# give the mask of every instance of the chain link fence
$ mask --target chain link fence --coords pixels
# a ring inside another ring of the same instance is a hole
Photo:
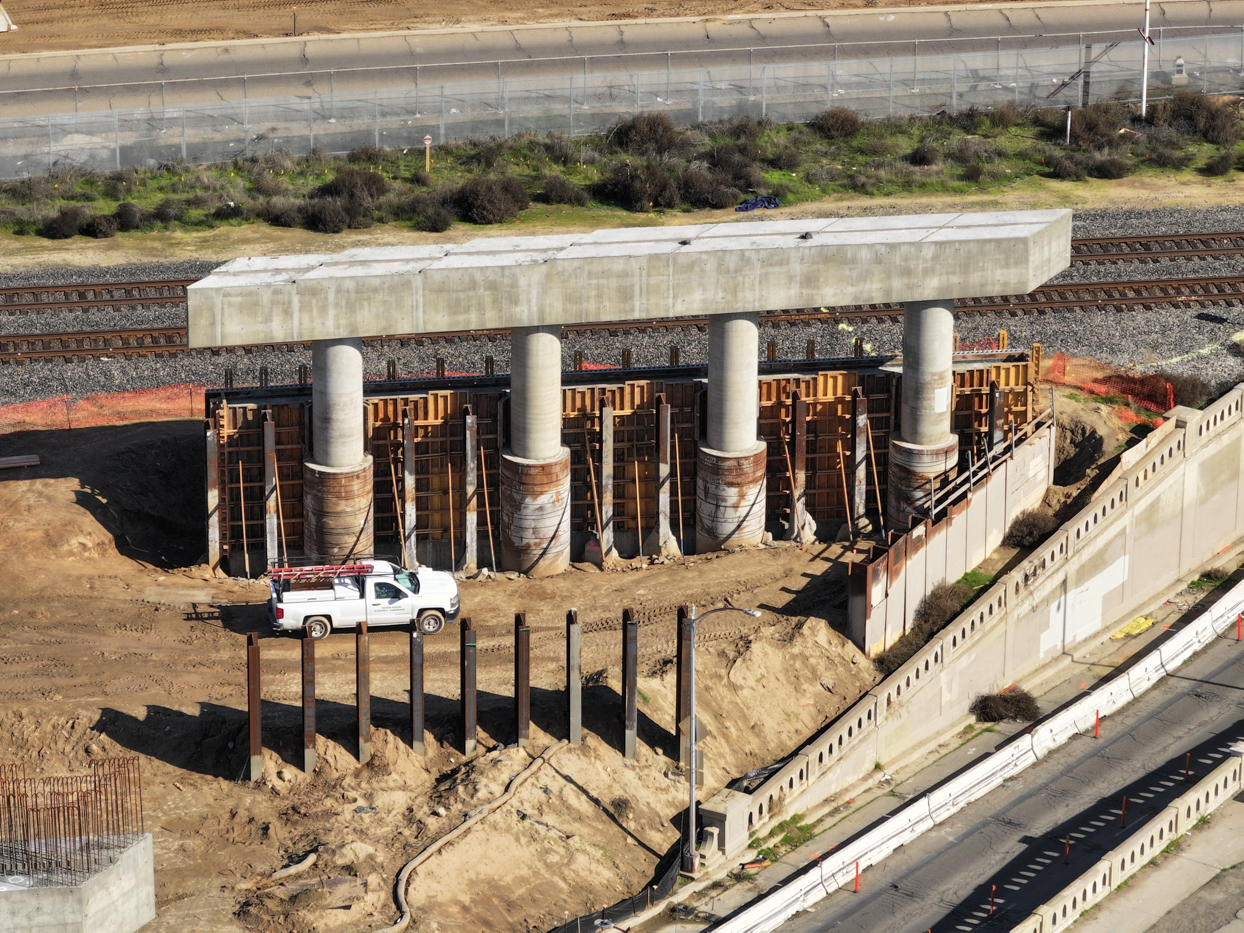
[[[666,112],[680,125],[745,116],[785,122],[803,122],[830,106],[844,106],[870,118],[901,118],[977,107],[1082,106],[1105,98],[1139,99],[1141,46],[1139,39],[1044,49],[982,52],[763,65],[533,78],[501,78],[489,82],[450,83],[301,97],[225,100],[202,104],[0,119],[0,177],[13,178],[76,167],[107,171],[131,166],[148,167],[181,159],[194,164],[218,163],[277,150],[303,155],[315,147],[338,154],[366,145],[399,148],[420,148],[427,134],[438,144],[460,139],[555,132],[574,137],[607,131],[618,119],[641,112]],[[1174,29],[1162,30],[1151,54],[1150,85],[1156,95],[1185,86],[1209,93],[1240,92],[1244,29],[1234,33],[1180,38]]]

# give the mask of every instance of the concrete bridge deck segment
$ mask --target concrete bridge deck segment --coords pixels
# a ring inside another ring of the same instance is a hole
[[[1068,265],[1071,211],[1054,210],[858,218],[827,218],[601,230],[584,234],[476,239],[460,244],[352,249],[339,254],[233,260],[188,289],[190,345],[195,347],[613,321],[775,310],[823,305],[930,300],[1028,292]]]
[[[757,438],[758,312],[812,306],[906,302],[902,419],[891,436],[888,517],[893,528],[927,516],[941,485],[954,476],[961,455],[951,426],[953,299],[1029,292],[1069,265],[1071,211],[1052,210],[856,218],[823,218],[601,230],[583,234],[475,239],[461,244],[396,246],[311,255],[236,259],[187,289],[190,346],[313,341],[313,445],[306,468],[307,556],[319,560],[355,559],[371,552],[371,457],[342,454],[362,449],[361,337],[510,328],[512,351],[509,446],[502,451],[501,544],[505,568],[540,575],[559,572],[569,564],[570,460],[560,438],[560,326],[698,316],[709,317],[708,426],[696,458],[697,546],[700,550],[759,543],[764,533],[766,445]]]

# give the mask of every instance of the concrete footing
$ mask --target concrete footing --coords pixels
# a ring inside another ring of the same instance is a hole
[[[570,450],[563,447],[557,457],[547,460],[529,460],[517,457],[509,450],[503,451],[500,458],[501,513],[500,528],[502,566],[507,570],[517,571],[535,577],[549,576],[566,570],[570,562]]]
[[[373,493],[373,458],[367,454],[361,463],[354,466],[339,468],[307,462],[303,464],[304,523],[303,545],[306,556],[314,562],[343,562],[372,555],[374,546]]]
[[[767,449],[764,442],[756,440],[751,451],[743,454],[729,454],[703,447],[698,450],[696,539],[697,549],[701,553],[725,548],[760,544],[765,530],[766,502],[765,484],[767,459]]]
[[[79,886],[7,890],[0,893],[0,931],[55,931],[59,933],[134,933],[156,918],[152,835],[144,834],[111,865]]]

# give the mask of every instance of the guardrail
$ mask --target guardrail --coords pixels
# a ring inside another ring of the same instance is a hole
[[[1097,714],[1108,716],[1145,692],[1231,625],[1244,609],[1244,582],[1229,590],[1207,613],[1154,650],[1124,674],[1083,694],[1079,700],[1038,722],[1029,733],[1020,734],[986,758],[944,784],[907,802],[880,825],[815,863],[775,891],[713,927],[714,933],[766,933],[853,880],[856,872],[876,864],[904,844],[986,794],[1076,735],[1092,729]],[[1178,826],[1188,827],[1193,813],[1198,817],[1230,795],[1223,792],[1240,786],[1240,759],[1225,762],[1174,805],[1189,811]],[[1141,832],[1133,841],[1109,854],[1110,863],[1126,858],[1116,882],[1114,868],[1106,866],[1097,899],[1140,866],[1132,864],[1129,846],[1140,846]],[[1088,874],[1044,907],[1045,914],[1060,912],[1073,900],[1081,911],[1087,906],[1075,891],[1092,885]],[[1040,916],[1035,915],[1015,929],[1024,933],[1045,933]],[[1051,919],[1050,929],[1063,918]],[[1148,858],[1157,853],[1150,844]],[[1145,838],[1152,828],[1146,823]]]

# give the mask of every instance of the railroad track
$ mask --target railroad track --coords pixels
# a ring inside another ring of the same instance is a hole
[[[1149,237],[1114,237],[1077,239],[1072,242],[1072,264],[1110,264],[1135,261],[1150,262],[1169,259],[1182,260],[1212,259],[1244,254],[1244,231],[1235,233],[1176,235]]]
[[[1244,277],[1207,277],[1041,287],[1030,294],[963,299],[956,302],[956,313],[1016,317],[1031,314],[1069,313],[1090,309],[1106,308],[1121,311],[1140,311],[1160,307],[1198,308],[1244,301]],[[61,359],[66,361],[186,353],[209,354],[220,350],[187,348],[185,327],[54,334],[0,335],[0,364],[39,359]],[[851,321],[879,318],[897,321],[903,312],[900,304],[886,304],[764,313],[761,322],[780,327],[830,319]],[[568,325],[562,329],[567,333],[622,335],[627,332],[707,326],[706,318],[680,318],[647,321],[634,324]],[[411,335],[368,339],[366,343],[376,346],[433,343],[452,337],[458,340],[495,340],[509,331],[493,330]],[[257,349],[297,352],[310,347],[305,343],[264,344]]]
[[[0,288],[0,314],[23,314],[70,308],[102,308],[122,305],[130,307],[151,304],[181,303],[185,301],[185,290],[195,279],[152,282],[45,287],[14,287]]]

